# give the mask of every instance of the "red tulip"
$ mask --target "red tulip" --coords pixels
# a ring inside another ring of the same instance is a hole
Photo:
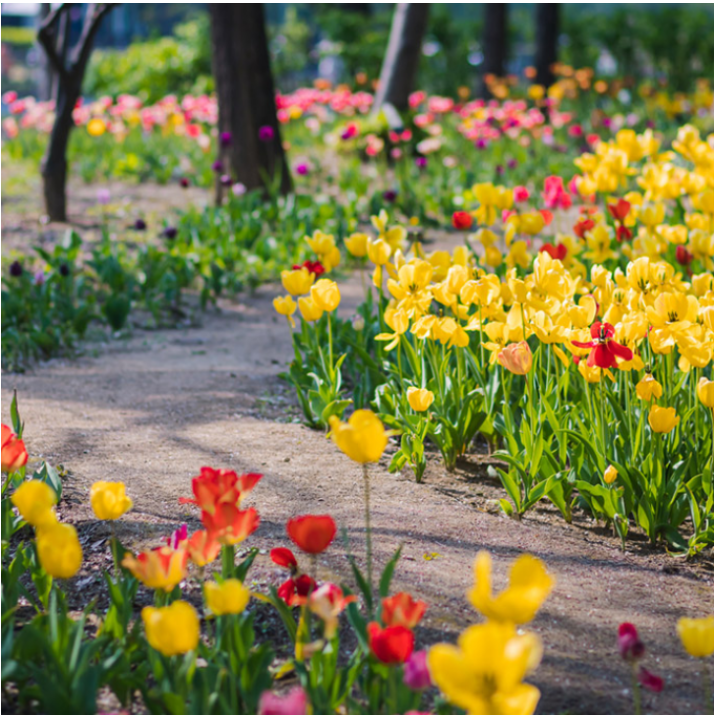
[[[297,572],[298,564],[296,557],[290,549],[282,547],[271,549],[270,557],[273,562],[279,566],[289,569],[293,573]]]
[[[622,198],[615,204],[608,204],[607,208],[614,219],[619,222],[623,222],[629,213],[631,206],[629,202]]]
[[[8,473],[16,471],[26,464],[28,460],[28,455],[23,440],[18,439],[8,426],[2,424],[1,429],[1,468],[3,472]]]
[[[422,601],[414,600],[410,594],[404,592],[400,592],[391,597],[382,599],[382,621],[387,626],[396,626],[400,625],[412,629],[421,621],[426,609],[426,603]]]
[[[375,657],[384,664],[393,665],[405,663],[412,653],[414,648],[414,634],[409,628],[399,625],[382,628],[375,622],[370,622],[368,626],[368,632],[370,648]]]
[[[324,551],[334,539],[336,532],[336,525],[333,518],[328,515],[319,516],[309,515],[295,517],[287,522],[286,528],[289,538],[303,551],[310,554],[318,554]]]
[[[618,367],[616,357],[628,361],[633,359],[633,354],[631,350],[613,340],[614,332],[614,327],[608,323],[597,321],[591,326],[590,330],[593,340],[588,342],[571,341],[574,346],[582,348],[592,348],[586,364],[590,367],[597,367],[605,369]]]
[[[469,230],[473,224],[473,217],[468,211],[455,211],[452,216],[452,226],[458,230]]]
[[[181,497],[178,503],[190,503],[199,506],[203,512],[213,513],[220,504],[225,504],[237,506],[245,495],[249,493],[261,479],[263,475],[252,473],[244,474],[239,477],[236,472],[222,469],[213,469],[209,467],[202,467],[200,475],[192,480],[193,499]]]
[[[585,234],[586,233],[591,230],[595,227],[595,221],[589,218],[580,218],[573,227],[573,231],[579,238],[583,239]]]
[[[307,603],[311,593],[316,590],[317,584],[309,575],[304,574],[287,580],[278,588],[277,595],[289,606],[301,606]]]
[[[548,243],[544,243],[539,250],[541,252],[547,252],[553,259],[562,260],[566,257],[567,253],[567,248],[564,244],[560,243],[555,245]]]
[[[678,245],[675,251],[675,255],[677,262],[683,266],[688,266],[692,262],[694,258],[693,254],[686,249],[683,245]]]
[[[628,241],[632,239],[633,233],[631,229],[623,224],[617,225],[616,234],[616,238],[618,242]]]
[[[641,685],[648,690],[657,693],[661,692],[664,686],[664,682],[662,678],[652,673],[643,667],[640,667],[638,674],[638,680]]]

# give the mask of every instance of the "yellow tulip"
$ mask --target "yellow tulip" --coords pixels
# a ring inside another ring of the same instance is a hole
[[[680,417],[676,415],[676,411],[674,407],[665,408],[657,405],[653,405],[650,410],[648,417],[648,422],[652,430],[657,433],[669,433],[680,423]]]
[[[491,581],[491,558],[489,552],[481,551],[477,555],[474,565],[475,584],[468,594],[472,605],[485,616],[491,620],[516,624],[523,624],[532,620],[554,586],[554,578],[548,574],[542,561],[528,554],[521,555],[511,566],[509,577],[509,586],[497,596],[492,596]]]
[[[423,412],[427,410],[433,402],[434,398],[433,392],[423,388],[409,387],[407,391],[407,400],[412,409],[417,412]]]
[[[533,356],[527,341],[520,341],[522,342],[509,344],[502,350],[498,353],[498,361],[504,368],[517,375],[524,375],[528,373],[532,367],[533,361]]]
[[[87,131],[90,136],[96,137],[100,136],[104,134],[106,130],[106,124],[102,119],[95,117],[90,120],[87,124]]]
[[[68,524],[55,523],[38,528],[36,541],[39,560],[42,567],[51,576],[57,578],[72,578],[80,568],[82,563],[82,551],[75,528]]]
[[[677,624],[677,631],[685,649],[692,657],[702,658],[710,656],[714,653],[714,616],[695,619],[681,618]]]
[[[697,392],[699,399],[706,408],[714,409],[714,381],[711,381],[704,377],[701,377],[697,386]]]
[[[618,475],[618,471],[613,465],[609,465],[603,474],[603,478],[606,484],[612,484],[617,479]]]
[[[303,295],[308,293],[315,279],[315,275],[304,266],[300,268],[292,270],[285,270],[281,272],[281,281],[283,286],[288,293],[293,296]]]
[[[367,245],[367,254],[370,261],[379,267],[387,263],[392,253],[392,249],[388,243],[382,239],[373,240],[368,238]]]
[[[354,412],[347,422],[342,422],[335,416],[331,417],[329,423],[333,440],[340,450],[352,460],[361,464],[378,461],[387,445],[388,437],[381,421],[371,410],[362,409]]]
[[[279,296],[273,299],[273,304],[274,308],[278,314],[286,316],[291,326],[295,327],[295,322],[292,316],[297,309],[297,304],[289,294],[285,296]]]
[[[125,513],[132,508],[133,503],[131,499],[126,496],[124,483],[118,482],[112,482],[100,481],[93,484],[90,491],[90,502],[95,515],[98,519],[105,520],[114,520],[119,518]]]
[[[46,483],[37,479],[23,482],[13,494],[11,498],[12,503],[18,510],[22,518],[34,527],[48,526],[57,521],[55,513],[53,508],[57,501],[56,492]]]
[[[300,297],[298,300],[298,306],[303,319],[308,322],[313,322],[319,320],[322,316],[324,312],[322,308],[318,307],[312,297]]]
[[[193,650],[197,647],[200,633],[199,620],[195,610],[190,604],[179,599],[167,607],[160,608],[146,607],[141,611],[147,639],[151,647],[168,657],[183,654]]]
[[[334,281],[327,279],[319,279],[312,287],[310,291],[310,296],[317,307],[326,312],[331,312],[336,309],[339,305],[341,297],[339,289],[337,285]]]
[[[229,614],[237,614],[243,612],[247,606],[250,599],[250,592],[239,579],[231,578],[224,580],[221,585],[213,581],[206,582],[204,586],[204,592],[206,603],[212,614],[218,616]]]
[[[639,399],[646,401],[652,401],[653,398],[658,399],[662,396],[663,392],[661,384],[655,379],[651,373],[647,373],[638,383],[636,386],[636,393]]]
[[[542,653],[541,641],[533,634],[517,635],[513,624],[489,622],[470,627],[459,636],[458,645],[437,644],[430,649],[428,655],[428,668],[434,682],[449,702],[466,710],[468,715],[533,715],[541,693],[536,687],[522,682],[523,678],[539,664]]]
[[[363,233],[354,233],[345,239],[344,243],[349,253],[355,257],[360,258],[367,256],[367,243],[369,238],[367,234]]]

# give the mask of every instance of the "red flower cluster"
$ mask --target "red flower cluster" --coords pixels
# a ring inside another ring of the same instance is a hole
[[[587,342],[571,341],[574,346],[581,348],[592,348],[586,364],[590,367],[597,367],[605,369],[618,367],[617,358],[628,361],[633,359],[633,354],[630,349],[618,343],[613,339],[615,332],[614,328],[611,324],[598,321],[591,326],[590,331],[593,340]]]
[[[257,511],[253,508],[241,510],[240,505],[242,500],[261,479],[262,475],[250,473],[239,476],[233,471],[203,467],[199,476],[192,479],[192,488],[195,499],[180,498],[178,503],[189,503],[197,505],[201,510],[201,519],[210,539],[224,545],[233,545],[241,542],[256,530],[260,520]]]

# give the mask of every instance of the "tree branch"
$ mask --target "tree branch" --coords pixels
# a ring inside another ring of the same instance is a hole
[[[70,72],[74,73],[79,67],[84,67],[88,61],[94,39],[103,18],[107,14],[121,3],[91,3],[87,11],[81,35],[74,51],[72,60],[70,64]]]
[[[42,23],[38,31],[38,41],[42,46],[54,70],[60,75],[61,79],[67,78],[67,70],[62,60],[57,52],[53,27],[67,7],[67,3],[62,3],[61,5],[50,12]]]

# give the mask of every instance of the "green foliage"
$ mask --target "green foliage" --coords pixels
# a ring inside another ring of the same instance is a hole
[[[200,13],[192,20],[176,27],[174,36],[133,43],[126,49],[97,51],[93,54],[85,82],[85,91],[89,96],[114,95],[125,93],[140,96],[145,102],[154,102],[168,94],[177,93],[205,93],[213,90],[209,21],[207,13]]]

